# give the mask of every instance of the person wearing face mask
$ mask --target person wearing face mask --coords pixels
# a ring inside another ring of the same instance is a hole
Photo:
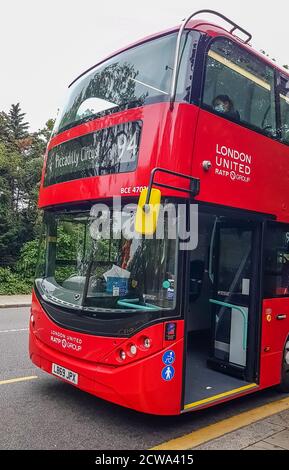
[[[240,120],[240,116],[238,111],[235,111],[233,102],[228,95],[219,95],[214,98],[214,99],[212,103],[213,109],[217,112],[223,114],[227,116],[235,119]]]

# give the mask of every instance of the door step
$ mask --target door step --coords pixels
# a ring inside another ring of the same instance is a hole
[[[247,384],[238,388],[235,388],[231,390],[208,397],[204,399],[193,402],[185,405],[183,411],[183,412],[194,409],[200,408],[214,404],[225,401],[226,398],[232,398],[235,396],[243,395],[246,392],[256,388],[256,389],[259,388],[258,384],[254,383],[249,383],[251,384]]]

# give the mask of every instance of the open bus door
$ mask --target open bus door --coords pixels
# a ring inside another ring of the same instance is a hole
[[[208,360],[209,366],[226,373],[245,379],[253,379],[249,359],[251,354],[256,352],[249,350],[249,324],[252,330],[257,319],[255,298],[258,273],[256,268],[258,264],[253,260],[256,252],[256,237],[257,225],[250,221],[233,221],[226,218],[221,218],[216,221],[214,237],[211,248],[209,272],[213,287],[212,297],[208,300],[211,304],[212,323],[211,334],[212,338],[211,349],[211,356]]]
[[[208,212],[199,215],[199,246],[191,254],[190,278],[199,277],[199,296],[190,296],[187,323],[186,378],[184,400],[184,409],[201,406],[245,391],[257,387],[258,361],[260,309],[260,288],[259,290],[261,247],[261,223],[252,220],[222,216],[216,216]],[[202,273],[194,271],[195,267],[202,264],[204,268]]]

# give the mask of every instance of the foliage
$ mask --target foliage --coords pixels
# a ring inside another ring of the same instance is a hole
[[[31,280],[34,275],[35,265],[37,257],[37,241],[40,231],[40,216],[37,206],[38,194],[44,153],[52,130],[53,120],[49,120],[43,129],[32,133],[28,131],[29,124],[25,119],[25,113],[21,111],[20,103],[12,104],[8,114],[0,111],[0,245],[1,293],[19,293],[31,290]]]
[[[13,272],[10,267],[4,268],[0,267],[0,295],[24,294],[28,294],[31,293],[32,287],[32,280],[24,277],[19,273]]]
[[[39,239],[35,239],[25,243],[21,249],[19,261],[17,262],[16,267],[17,272],[23,273],[26,279],[33,279],[34,277],[37,263],[39,246]]]
[[[28,136],[28,132],[27,131],[29,126],[28,122],[24,121],[25,113],[21,113],[20,103],[16,103],[18,104],[12,104],[8,114],[8,128],[11,134],[12,139],[16,141],[24,138]]]

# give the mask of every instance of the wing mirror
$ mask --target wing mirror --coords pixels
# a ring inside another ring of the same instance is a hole
[[[151,235],[155,233],[160,209],[161,193],[160,189],[152,188],[151,189],[149,197],[149,201],[147,203],[148,193],[148,188],[141,191],[138,203],[135,219],[135,231],[140,234]]]

